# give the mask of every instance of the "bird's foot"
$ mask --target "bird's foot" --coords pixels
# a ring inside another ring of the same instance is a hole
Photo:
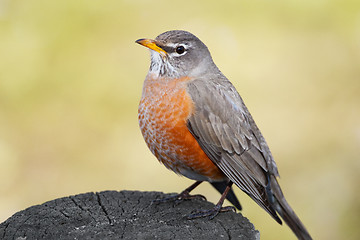
[[[222,207],[217,205],[213,208],[208,210],[194,210],[191,214],[186,217],[190,220],[198,218],[209,217],[210,220],[214,218],[216,216],[221,212],[226,212],[231,211],[236,212],[236,208],[232,206],[230,206]]]
[[[152,203],[159,204],[159,203],[163,203],[173,201],[175,202],[175,205],[177,205],[183,201],[185,200],[189,200],[196,199],[205,200],[206,202],[206,198],[202,195],[198,194],[194,195],[190,195],[188,191],[185,190],[179,194],[169,197],[166,198],[153,200]]]

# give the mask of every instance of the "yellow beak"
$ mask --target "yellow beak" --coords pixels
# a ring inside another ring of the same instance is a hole
[[[137,43],[144,46],[161,54],[162,55],[166,55],[167,53],[162,48],[158,46],[154,40],[150,39],[139,39],[135,41],[137,42],[135,43]]]

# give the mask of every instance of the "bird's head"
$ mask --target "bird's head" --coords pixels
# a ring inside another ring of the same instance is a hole
[[[178,78],[185,77],[191,77],[195,78],[204,75],[204,73],[209,72],[215,67],[217,69],[213,62],[209,51],[205,44],[202,41],[192,34],[186,31],[175,30],[163,33],[156,37],[155,40],[149,39],[140,39],[135,42],[146,47],[151,50],[151,60],[150,73],[156,74],[160,77],[174,77]]]

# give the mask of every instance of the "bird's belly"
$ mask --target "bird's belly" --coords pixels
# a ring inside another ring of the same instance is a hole
[[[164,92],[166,94],[146,94],[146,89],[144,89],[143,96],[140,103],[138,111],[139,122],[140,128],[146,143],[152,152],[157,158],[161,162],[168,168],[179,174],[195,180],[220,181],[226,178],[217,166],[210,160],[186,126],[186,122],[193,110],[193,105],[190,96],[186,93],[186,89],[182,88]]]

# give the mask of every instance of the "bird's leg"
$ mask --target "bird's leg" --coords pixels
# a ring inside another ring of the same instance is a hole
[[[234,182],[229,181],[229,183],[227,186],[220,199],[213,209],[207,210],[196,210],[186,218],[191,219],[193,219],[205,217],[210,217],[208,218],[212,219],[219,214],[218,213],[222,212],[226,212],[231,211],[236,212],[236,211],[235,207],[232,206],[222,207],[223,203],[226,198],[227,195],[230,190],[233,183]]]
[[[166,198],[161,199],[157,199],[152,202],[155,203],[162,203],[171,201],[175,201],[175,204],[179,204],[181,202],[185,200],[198,199],[206,200],[206,198],[202,195],[196,194],[198,195],[190,195],[190,192],[203,182],[201,181],[196,181],[196,182],[187,188],[179,194]]]

